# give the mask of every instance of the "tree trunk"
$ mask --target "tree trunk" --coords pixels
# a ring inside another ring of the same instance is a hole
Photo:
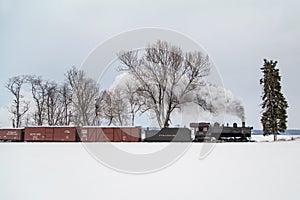
[[[131,125],[134,126],[135,116],[135,115],[132,111],[132,120]]]
[[[277,132],[275,132],[274,135],[274,141],[277,141]]]
[[[164,128],[168,128],[169,126],[170,117],[171,113],[172,112],[168,111],[167,114],[166,118],[164,122]]]

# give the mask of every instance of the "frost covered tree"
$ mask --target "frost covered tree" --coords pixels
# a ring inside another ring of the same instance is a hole
[[[21,76],[16,76],[9,79],[5,86],[14,97],[13,103],[10,109],[9,110],[13,115],[12,123],[13,127],[17,127],[15,128],[21,127],[22,118],[29,109],[29,102],[28,102],[24,100],[24,96],[22,95],[21,90],[24,84],[27,83],[27,76],[23,75],[19,75]]]
[[[260,79],[260,83],[263,87],[262,100],[263,101],[261,105],[262,107],[262,113],[261,122],[263,126],[263,131],[264,135],[268,135],[273,134],[274,136],[274,141],[278,140],[277,139],[277,133],[285,131],[287,127],[286,122],[287,124],[287,112],[288,104],[284,96],[281,91],[281,77],[279,73],[279,69],[276,68],[277,61],[269,61],[265,59],[263,67],[261,69],[263,73],[263,78]]]
[[[110,92],[105,90],[104,92],[103,90],[101,97],[102,95],[104,103],[103,112],[104,110],[103,114],[103,118],[108,121],[107,125],[109,126],[113,124],[113,121],[115,117],[113,103],[112,97],[113,98]]]
[[[158,41],[155,43],[150,45],[143,51],[126,51],[118,53],[118,57],[122,65],[121,70],[126,71],[134,77],[138,95],[140,96],[139,101],[142,105],[141,112],[150,111],[155,114],[158,123],[160,127],[169,127],[171,115],[174,110],[179,109],[186,103],[193,101],[190,97],[194,90],[196,90],[203,85],[203,78],[209,74],[210,70],[210,66],[209,57],[199,52],[184,52],[178,47],[172,45],[165,41]]]

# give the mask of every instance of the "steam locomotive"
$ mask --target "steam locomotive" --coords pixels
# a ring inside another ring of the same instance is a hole
[[[247,127],[245,126],[245,122],[242,122],[242,126],[238,127],[237,123],[233,123],[233,127],[229,127],[228,123],[227,126],[221,125],[219,123],[215,123],[212,125],[209,123],[192,123],[191,122],[190,127],[194,128],[194,133],[195,137],[194,141],[196,142],[217,141],[215,140],[223,141],[234,142],[232,141],[246,142],[250,140],[251,136],[251,131],[254,127]]]
[[[27,127],[19,129],[0,129],[0,141],[7,142],[5,141],[22,142],[203,142],[226,141],[230,142],[232,141],[247,142],[251,137],[251,133],[252,127],[246,127],[244,121],[239,128],[235,122],[232,127],[221,125],[217,123],[212,124],[204,122],[199,123],[191,123],[190,126],[193,130],[186,128],[164,128],[160,130],[149,130],[148,128],[145,130],[138,126],[136,127],[99,127],[101,126],[83,127],[61,126],[60,127],[50,126]]]

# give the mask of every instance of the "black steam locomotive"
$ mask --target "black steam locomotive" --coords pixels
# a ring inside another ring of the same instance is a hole
[[[245,122],[242,122],[242,126],[238,127],[237,123],[234,123],[232,128],[227,123],[227,126],[221,125],[219,123],[215,123],[212,125],[209,123],[191,123],[189,127],[194,128],[195,142],[216,141],[216,140],[223,141],[234,142],[232,141],[247,142],[251,137],[251,131],[254,127],[247,127],[245,126]]]

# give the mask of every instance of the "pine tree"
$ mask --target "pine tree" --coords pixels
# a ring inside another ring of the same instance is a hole
[[[287,128],[287,112],[288,104],[286,100],[281,91],[281,77],[279,73],[279,69],[276,68],[277,61],[269,61],[265,59],[263,67],[261,69],[263,73],[263,78],[260,79],[260,83],[263,87],[263,91],[262,98],[263,103],[261,104],[262,108],[262,113],[261,122],[263,126],[263,131],[264,135],[268,135],[273,134],[274,136],[274,141],[277,141],[277,133],[284,132]]]

